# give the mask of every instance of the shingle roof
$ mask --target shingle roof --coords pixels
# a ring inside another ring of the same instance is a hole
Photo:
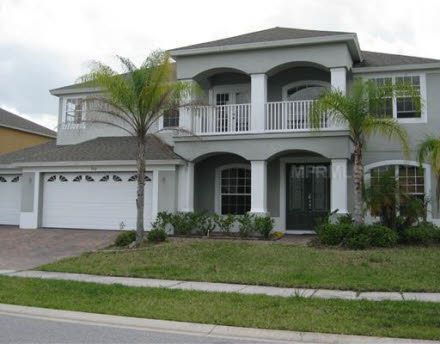
[[[134,137],[125,136],[121,137],[106,137],[98,138],[77,144],[73,145],[58,145],[54,142],[47,143],[6,154],[0,156],[0,165],[6,165],[14,163],[57,162],[94,161],[136,160],[136,140]],[[178,155],[173,152],[172,148],[154,135],[148,135],[146,139],[146,160],[167,160],[182,159]]]
[[[268,29],[249,33],[227,38],[181,47],[172,50],[178,50],[204,48],[251,43],[268,42],[272,41],[320,37],[338,35],[353,34],[348,32],[332,31],[308,30],[303,29],[278,27]]]
[[[440,60],[436,59],[395,54],[382,53],[380,52],[362,51],[363,56],[364,60],[354,65],[354,67],[370,67],[393,66],[397,65],[418,64],[431,63],[440,62]]]
[[[37,124],[24,118],[9,112],[5,110],[0,108],[0,128],[2,126],[15,129],[33,133],[40,135],[47,136],[55,138],[56,136],[56,132],[49,129],[43,126]]]

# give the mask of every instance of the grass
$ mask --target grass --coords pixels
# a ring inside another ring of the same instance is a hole
[[[403,302],[384,301],[383,302],[309,299],[296,297],[286,298],[257,295],[245,295],[174,290],[151,288],[139,288],[116,285],[100,285],[92,283],[19,278],[0,276],[0,303],[4,303],[58,309],[147,318],[272,329],[345,334],[426,339],[440,339],[440,304],[409,301]]]
[[[332,249],[324,249],[275,243],[262,243],[223,241],[187,240],[184,241],[172,241],[161,245],[149,246],[141,250],[125,250],[108,252],[104,251],[84,254],[78,257],[66,259],[37,268],[48,271],[71,272],[106,275],[221,282],[238,283],[292,287],[347,289],[361,291],[373,290],[388,291],[415,291],[440,292],[440,270],[437,265],[440,260],[440,248],[409,247],[355,251]]]

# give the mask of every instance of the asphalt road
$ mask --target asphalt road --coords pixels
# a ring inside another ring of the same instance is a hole
[[[165,343],[169,344],[174,343],[178,344],[189,343],[193,344],[202,343],[206,344],[247,343],[258,343],[253,340],[251,341],[228,338],[218,338],[210,336],[202,336],[130,329],[109,326],[91,325],[80,323],[49,320],[24,316],[10,315],[0,314],[0,343],[55,343],[59,344],[64,343],[91,343],[96,344],[101,343],[105,344],[118,343]]]

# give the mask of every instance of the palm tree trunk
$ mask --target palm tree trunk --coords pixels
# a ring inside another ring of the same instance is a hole
[[[356,224],[362,224],[364,219],[363,214],[363,195],[362,197],[363,189],[363,181],[364,173],[363,175],[362,152],[362,144],[356,143],[354,149],[354,160],[353,171],[354,193],[354,208],[353,217]]]
[[[145,140],[143,135],[137,137],[137,194],[136,204],[137,208],[136,233],[136,246],[138,247],[141,243],[143,239],[144,229],[144,205],[145,183]]]

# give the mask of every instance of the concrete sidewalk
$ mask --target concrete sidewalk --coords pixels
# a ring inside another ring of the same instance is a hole
[[[411,300],[440,303],[440,293],[390,292],[365,292],[359,293],[352,291],[331,290],[321,289],[287,288],[236,284],[168,280],[141,278],[119,277],[104,276],[81,274],[55,272],[33,271],[20,271],[16,272],[0,270],[0,274],[26,278],[34,278],[77,281],[98,283],[103,284],[118,284],[127,286],[144,287],[149,287],[214,292],[220,292],[246,294],[259,294],[271,296],[289,297],[294,296],[328,299],[360,300],[381,301],[406,301]]]
[[[144,331],[154,331],[164,333],[175,333],[185,335],[199,335],[208,338],[226,338],[229,340],[252,340],[256,342],[283,343],[300,344],[298,343],[332,344],[336,343],[343,344],[424,344],[439,343],[437,341],[406,339],[373,337],[302,332],[248,328],[172,321],[127,317],[80,312],[49,309],[14,305],[0,304],[0,315],[10,315],[56,321],[61,321],[80,324],[106,326],[116,328],[134,329]]]

